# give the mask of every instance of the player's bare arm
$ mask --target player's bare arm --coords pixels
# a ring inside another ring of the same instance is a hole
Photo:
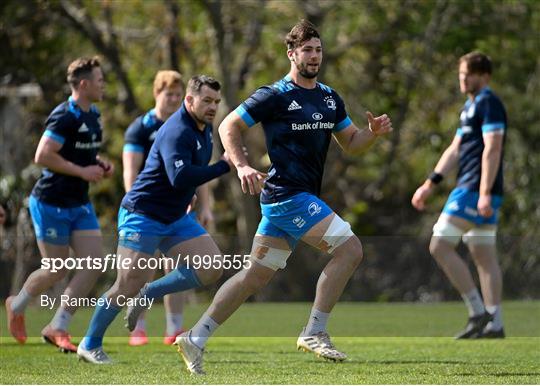
[[[143,165],[144,154],[139,152],[128,152],[124,151],[122,155],[123,169],[123,177],[124,185],[126,192],[131,190],[133,184]]]
[[[441,179],[446,176],[457,166],[459,155],[459,147],[461,140],[461,136],[455,135],[451,144],[443,153],[434,170],[434,174],[441,176]],[[431,194],[436,184],[432,179],[428,178],[415,192],[412,199],[412,204],[416,209],[421,211],[425,209],[425,201]]]
[[[503,134],[499,132],[494,133],[487,133],[483,134],[484,144],[484,149],[482,155],[482,169],[479,194],[479,200],[477,206],[479,214],[485,217],[490,217],[493,213],[493,209],[491,205],[491,190],[498,172],[503,146]]]
[[[260,194],[266,174],[259,171],[249,166],[247,158],[245,154],[240,132],[248,127],[236,112],[231,112],[219,126],[219,132],[223,145],[228,156],[236,168],[240,180],[243,193],[249,192],[251,195]]]
[[[210,189],[208,183],[202,185],[197,188],[197,194],[200,199],[199,201],[200,205],[200,209],[198,215],[198,220],[202,226],[206,228],[214,222],[214,218],[210,203]]]
[[[35,163],[48,168],[55,172],[78,177],[90,182],[96,182],[102,179],[104,175],[104,170],[97,165],[93,165],[82,167],[65,159],[59,154],[59,152],[63,145],[43,135],[38,145],[35,155],[34,161]]]
[[[372,145],[378,137],[388,133],[393,130],[390,118],[385,114],[378,117],[374,117],[371,112],[366,112],[368,120],[368,127],[362,130],[352,124],[348,127],[334,135],[339,144],[345,153],[355,155],[362,153]]]

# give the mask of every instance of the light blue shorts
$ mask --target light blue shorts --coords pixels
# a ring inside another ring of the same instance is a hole
[[[491,204],[495,213],[490,217],[484,217],[478,214],[477,205],[479,197],[479,193],[465,188],[455,188],[450,194],[446,203],[443,209],[443,213],[454,216],[459,217],[478,225],[495,225],[498,221],[498,211],[502,204],[503,199],[502,196],[497,195],[493,195]]]
[[[100,228],[95,211],[91,203],[79,206],[66,208],[49,205],[30,194],[29,203],[29,208],[35,230],[36,238],[47,243],[58,245],[68,245],[71,233],[77,230],[95,230]]]
[[[326,205],[326,203],[310,193],[302,192],[284,200],[276,203],[268,204],[261,204],[262,217],[257,230],[257,234],[274,237],[285,238],[293,250],[299,239],[315,225],[334,212]]]
[[[207,234],[207,232],[195,219],[195,211],[185,215],[178,220],[169,224],[165,224],[140,214],[129,211],[121,206],[118,213],[119,246],[120,245],[130,249],[143,252],[152,256],[157,249],[166,254],[173,246],[196,237]]]

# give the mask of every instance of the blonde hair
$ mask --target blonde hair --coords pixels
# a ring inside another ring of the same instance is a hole
[[[185,86],[183,81],[182,76],[179,72],[171,70],[162,70],[158,71],[155,77],[153,85],[153,92],[155,97],[157,95],[165,89],[176,86],[180,86],[183,92],[185,92]]]

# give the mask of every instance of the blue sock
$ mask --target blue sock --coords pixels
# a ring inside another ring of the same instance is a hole
[[[200,287],[202,284],[196,276],[195,270],[187,268],[185,265],[172,271],[163,277],[148,284],[145,289],[140,295],[145,296],[150,299],[161,298],[167,294],[188,290],[188,289]]]
[[[121,310],[121,307],[111,304],[109,308],[106,303],[103,305],[97,305],[91,320],[87,331],[85,335],[83,347],[87,350],[91,350],[102,346],[103,338],[106,330]],[[103,295],[100,299],[107,299]]]

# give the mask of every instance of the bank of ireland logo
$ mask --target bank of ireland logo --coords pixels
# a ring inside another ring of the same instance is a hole
[[[306,221],[300,216],[296,216],[292,221],[298,228],[302,228],[306,223]]]
[[[317,112],[312,114],[312,118],[317,121],[320,121],[323,117],[324,116],[320,113]]]
[[[315,202],[313,202],[309,204],[308,208],[308,212],[311,217],[320,213],[322,209],[320,205]]]
[[[326,103],[328,108],[332,110],[336,110],[336,103],[334,99],[330,96],[328,96],[324,98],[324,99]]]

